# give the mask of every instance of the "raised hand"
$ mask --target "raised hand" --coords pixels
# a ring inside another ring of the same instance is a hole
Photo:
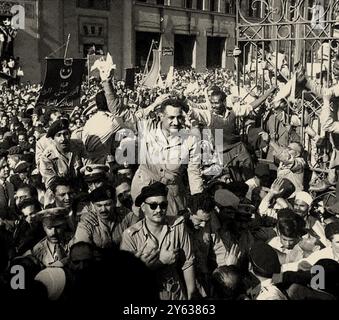
[[[238,245],[239,244],[233,244],[231,247],[230,251],[227,252],[225,260],[227,266],[228,265],[236,265],[238,262],[242,254]]]
[[[281,178],[277,178],[273,183],[271,186],[270,192],[275,195],[278,195],[282,193],[283,191],[283,186],[284,180]]]
[[[104,59],[102,59],[98,65],[98,69],[100,74],[101,81],[105,81],[111,79],[111,78],[113,75],[114,68],[112,66],[108,65]]]

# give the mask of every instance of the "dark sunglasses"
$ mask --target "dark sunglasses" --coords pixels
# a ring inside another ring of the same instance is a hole
[[[168,205],[168,203],[167,202],[155,203],[157,202],[151,203],[144,202],[147,204],[148,204],[151,209],[152,210],[156,210],[158,207],[159,206],[161,210],[163,210],[167,209]]]

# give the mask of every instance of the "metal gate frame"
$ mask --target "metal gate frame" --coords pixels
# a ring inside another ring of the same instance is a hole
[[[241,49],[242,53],[236,60],[237,83],[239,88],[245,84],[250,84],[249,92],[254,93],[259,89],[262,95],[267,89],[266,80],[270,81],[272,85],[278,85],[278,77],[287,81],[291,79],[299,62],[303,66],[309,66],[309,78],[317,82],[320,87],[329,86],[337,80],[332,78],[332,58],[339,53],[339,0],[320,0],[323,5],[321,10],[317,7],[318,16],[314,17],[315,13],[313,3],[317,4],[319,0],[252,0],[252,9],[260,10],[260,18],[250,18],[245,14],[242,0],[236,0],[236,46]],[[305,99],[306,90],[300,98],[292,104],[288,103],[287,115],[297,114],[303,121],[306,110],[310,114],[313,121],[319,121],[319,116],[321,109],[322,101],[307,90],[307,95],[312,97],[310,102]],[[310,169],[322,175],[328,171],[329,154],[327,154],[322,162],[321,157],[314,159],[309,158]],[[278,53],[282,48],[285,52],[287,59],[284,74],[279,66]],[[301,125],[301,136],[305,149],[312,155],[312,148]],[[261,61],[267,64],[269,71],[261,68]],[[320,77],[316,77],[315,67],[320,68]],[[268,62],[268,54],[274,57]],[[318,135],[320,132],[320,126],[318,126]],[[271,81],[272,74],[275,78]],[[313,154],[319,153],[313,150]],[[250,67],[248,65],[251,58]],[[327,147],[325,153],[329,151]]]

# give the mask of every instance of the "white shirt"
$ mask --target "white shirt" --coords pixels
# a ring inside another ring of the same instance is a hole
[[[262,281],[253,291],[260,290],[258,295],[255,300],[287,300],[286,296],[272,283],[272,279],[269,279]]]

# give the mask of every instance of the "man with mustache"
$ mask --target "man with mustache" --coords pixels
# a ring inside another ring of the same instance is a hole
[[[184,217],[175,217],[166,215],[166,211],[168,206],[167,197],[168,190],[166,186],[158,181],[148,186],[144,187],[136,199],[135,203],[142,211],[145,217],[140,221],[126,230],[123,234],[121,245],[121,249],[132,253],[143,261],[154,272],[157,279],[159,290],[159,296],[161,300],[177,300],[192,299],[195,293],[194,254],[190,238],[185,226]]]
[[[90,206],[88,212],[83,214],[77,228],[74,238],[74,243],[81,242],[91,243],[100,248],[109,248],[114,246],[114,244],[119,245],[123,231],[138,221],[138,218],[131,212],[126,215],[119,214],[116,210],[116,202],[114,189],[108,186],[102,186],[92,191],[89,196]]]
[[[66,177],[72,181],[79,184],[80,170],[82,166],[82,157],[83,153],[81,146],[70,140],[69,122],[65,119],[61,119],[54,122],[49,129],[46,137],[54,139],[52,144],[45,150],[40,160],[40,171],[47,190],[45,198],[45,207],[53,201],[50,188],[54,180],[58,177]]]
[[[51,208],[39,212],[33,219],[37,219],[41,221],[46,237],[36,244],[33,249],[26,252],[25,255],[31,255],[36,258],[42,267],[61,266],[62,264],[62,260],[66,258],[68,254],[69,248],[68,244],[70,239],[69,237],[68,216],[68,210],[64,208]]]
[[[168,204],[167,215],[177,216],[180,211],[185,211],[186,207],[186,192],[182,179],[183,171],[187,171],[190,189],[192,195],[203,191],[203,183],[201,171],[201,161],[199,141],[197,137],[185,130],[185,110],[188,111],[187,106],[178,99],[173,99],[166,95],[159,96],[154,103],[144,109],[140,110],[136,113],[122,105],[120,100],[114,91],[111,80],[112,73],[110,69],[105,70],[100,70],[100,73],[108,105],[111,112],[122,119],[125,126],[138,133],[139,141],[139,161],[140,165],[132,180],[131,193],[134,201],[144,187],[158,181],[166,185],[169,189],[168,196]],[[157,109],[158,113],[154,118],[149,115]],[[138,209],[133,206],[133,211],[138,215]]]

